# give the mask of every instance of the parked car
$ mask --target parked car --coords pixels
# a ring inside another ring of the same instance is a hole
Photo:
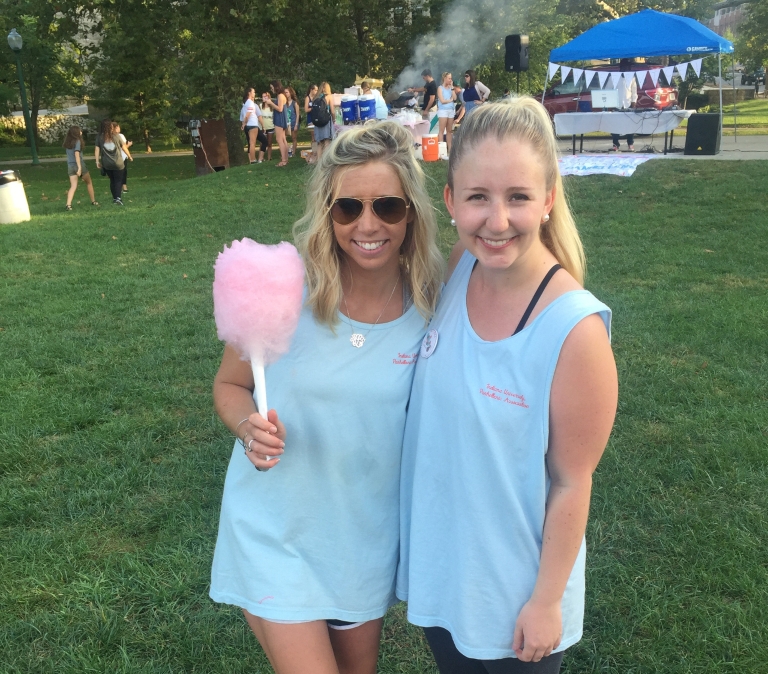
[[[765,85],[766,81],[766,75],[765,68],[759,66],[754,72],[747,74],[742,74],[741,85],[747,85],[752,86],[756,84],[761,84]]]
[[[557,84],[548,89],[544,97],[544,105],[551,117],[558,113],[582,111],[591,111],[591,91],[600,90],[598,76],[594,77],[590,86],[586,86],[583,75],[575,86],[570,77],[565,83]],[[644,83],[638,87],[638,98],[636,107],[640,109],[656,109],[661,110],[678,104],[678,93],[676,88],[661,86],[660,82],[655,87],[649,75],[647,75]],[[632,70],[648,70],[649,66],[645,64],[634,64]],[[599,68],[597,70],[617,72],[619,65]],[[609,78],[603,88],[611,86]]]

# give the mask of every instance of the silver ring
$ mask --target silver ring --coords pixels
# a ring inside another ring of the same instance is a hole
[[[251,452],[252,452],[251,444],[254,440],[254,438],[251,438],[247,444],[246,447],[246,452],[250,453]]]

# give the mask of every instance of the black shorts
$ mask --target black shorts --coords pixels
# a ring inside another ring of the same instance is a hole
[[[495,660],[478,660],[469,658],[463,655],[456,647],[449,631],[439,627],[424,628],[424,632],[437,664],[440,674],[559,674],[564,652],[554,653],[538,662],[524,662],[514,658],[506,658]]]

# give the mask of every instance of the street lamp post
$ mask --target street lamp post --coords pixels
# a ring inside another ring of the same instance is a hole
[[[23,111],[28,141],[30,145],[32,156],[32,165],[40,165],[36,147],[27,100],[20,57],[20,52],[23,45],[23,41],[21,36],[14,27],[8,36],[8,44],[15,54],[20,87]]]

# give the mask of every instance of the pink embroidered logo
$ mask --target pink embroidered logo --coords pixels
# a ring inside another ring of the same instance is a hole
[[[495,400],[528,409],[529,407],[526,403],[524,396],[495,386],[487,383],[485,388],[480,390],[480,394],[487,397]]]
[[[397,358],[393,358],[393,364],[402,365],[414,365],[418,356],[418,353],[402,353],[398,352]]]
[[[261,604],[266,601],[274,599],[274,597],[270,595],[264,597],[257,602],[259,604]]]

